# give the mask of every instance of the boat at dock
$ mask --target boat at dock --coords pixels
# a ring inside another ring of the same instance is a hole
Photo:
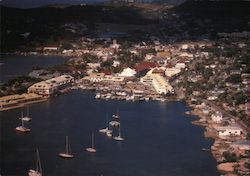
[[[66,146],[66,151],[61,153],[59,153],[59,156],[63,158],[73,158],[74,157],[72,153],[71,155],[70,146],[68,140],[68,136],[66,136],[66,144],[65,148]]]
[[[90,148],[86,148],[86,152],[87,151],[91,153],[96,153],[96,149],[94,147],[94,133],[92,133],[92,144]]]
[[[28,176],[42,176],[42,170],[40,158],[38,149],[36,149],[36,158],[37,156],[36,165],[36,169],[34,170],[35,169],[30,169],[28,173]]]
[[[99,132],[102,133],[107,133],[108,129],[109,130],[107,126],[106,128],[100,129]]]
[[[120,124],[121,123],[116,121],[113,121],[109,122],[109,125],[113,127],[118,127]]]
[[[31,130],[30,129],[25,127],[24,124],[24,122],[21,117],[21,126],[19,126],[15,128],[16,130],[17,131],[26,133],[24,132],[30,132]],[[23,112],[22,115],[23,117]]]
[[[112,137],[112,130],[108,130],[106,133],[106,134],[108,137]]]

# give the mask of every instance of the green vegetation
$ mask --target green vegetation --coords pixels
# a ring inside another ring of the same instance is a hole
[[[228,151],[224,152],[223,151],[223,156],[225,160],[223,161],[226,162],[234,162],[238,161],[238,159],[235,153],[231,153]]]
[[[2,96],[10,94],[18,94],[25,93],[27,92],[27,88],[33,84],[38,82],[42,81],[42,79],[30,77],[28,76],[20,76],[16,78],[11,80],[7,83],[3,85],[2,86],[0,90],[0,96]]]

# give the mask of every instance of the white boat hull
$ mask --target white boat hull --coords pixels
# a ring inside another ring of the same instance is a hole
[[[16,127],[16,130],[22,132],[27,132],[31,131],[31,130],[22,126],[18,126],[20,127]]]
[[[26,121],[31,121],[32,118],[28,117],[24,117],[22,118],[21,119],[21,120]]]
[[[108,137],[112,137],[112,131],[110,130],[106,132],[106,134]]]
[[[102,133],[107,133],[108,129],[109,128],[103,128],[105,129],[100,129],[99,132]]]
[[[113,139],[119,141],[123,141],[125,139],[120,136],[116,136],[118,137],[114,137]]]
[[[39,172],[32,169],[30,169],[28,173],[28,176],[41,176],[43,175]]]
[[[96,153],[96,149],[92,148],[88,148],[85,150],[91,153]]]
[[[59,156],[63,158],[72,158],[75,157],[71,154],[64,153],[60,153]]]

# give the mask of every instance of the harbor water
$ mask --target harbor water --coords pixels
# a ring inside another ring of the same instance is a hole
[[[51,66],[64,63],[65,60],[66,62],[66,58],[59,56],[5,56],[0,58],[0,84],[2,83],[6,83],[10,80],[13,79],[18,76],[28,75],[28,74],[32,69],[33,67],[37,67],[46,68],[51,67]]]
[[[25,176],[30,168],[35,168],[36,164],[36,156],[35,149],[39,149],[44,176],[123,176],[215,176],[219,175],[216,169],[216,162],[210,152],[204,152],[201,148],[210,148],[213,141],[204,138],[204,128],[193,125],[190,122],[196,118],[184,114],[188,109],[184,102],[170,102],[150,101],[138,102],[118,101],[114,100],[108,101],[95,99],[93,92],[74,90],[74,91],[52,98],[46,102],[30,105],[29,110],[32,121],[25,123],[26,127],[30,128],[31,132],[24,134],[17,133],[14,128],[20,125],[19,117],[22,111],[26,114],[26,109],[16,109],[0,113],[0,136],[1,148],[0,153],[1,171],[3,176]],[[97,131],[107,125],[107,116],[110,121],[112,114],[119,112],[121,124],[121,133],[125,140],[120,142],[114,140]],[[58,156],[59,153],[65,151],[65,136],[68,136],[70,145],[74,158],[70,159],[63,159]],[[95,147],[97,151],[95,154],[87,153],[85,149],[91,146],[91,134],[93,131],[95,135]]]

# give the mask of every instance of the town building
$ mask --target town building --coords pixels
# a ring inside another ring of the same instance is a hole
[[[165,71],[165,75],[169,77],[171,77],[180,73],[181,71],[181,69],[177,68],[167,68]]]
[[[225,126],[217,127],[216,129],[218,133],[219,137],[224,138],[224,137],[235,136],[240,136],[243,132],[242,128],[238,126],[234,125],[230,126]]]
[[[212,122],[213,121],[217,123],[221,122],[223,118],[222,114],[218,112],[217,112],[211,115]]]
[[[28,93],[36,93],[40,95],[46,96],[50,96],[54,94],[56,92],[64,88],[73,82],[74,78],[72,76],[68,75],[62,75],[58,77],[57,77],[44,81],[39,82],[34,84],[28,88]]]
[[[154,74],[153,71],[155,69],[153,69],[149,71],[145,76],[140,79],[140,83],[141,82],[146,85],[150,85],[154,87],[155,91],[159,94],[162,94],[173,93],[174,91],[173,87],[172,87],[164,77],[159,74]]]
[[[135,76],[136,72],[134,69],[129,68],[125,68],[119,75],[119,76],[124,77],[131,77]]]

